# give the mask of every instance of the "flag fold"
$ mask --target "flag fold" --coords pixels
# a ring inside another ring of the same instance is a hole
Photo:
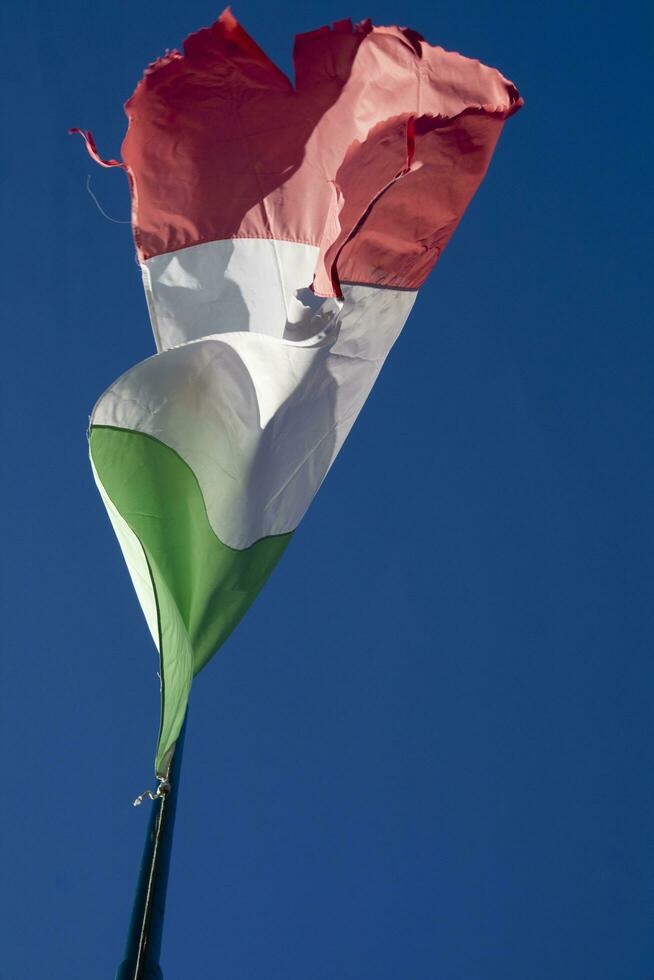
[[[294,86],[228,12],[149,67],[125,107],[130,121],[121,156],[130,181],[134,238],[158,353],[127,371],[100,398],[91,417],[90,451],[95,477],[160,656],[161,721],[156,760],[156,774],[163,776],[184,717],[192,679],[231,633],[274,568],[341,447],[413,305],[418,289],[437,261],[485,173],[504,122],[523,104],[515,87],[496,70],[426,43],[414,30],[345,21],[296,37]]]

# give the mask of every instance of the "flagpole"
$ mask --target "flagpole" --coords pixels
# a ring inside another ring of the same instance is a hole
[[[169,790],[152,800],[151,808],[123,961],[117,971],[115,980],[163,980],[163,975],[159,962],[173,834],[186,723],[186,717],[177,740],[168,775]]]

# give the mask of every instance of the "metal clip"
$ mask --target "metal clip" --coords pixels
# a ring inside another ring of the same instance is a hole
[[[155,800],[164,796],[167,795],[171,788],[171,786],[167,779],[159,776],[159,785],[154,793],[150,790],[146,790],[135,799],[132,806],[140,806],[143,801],[148,797],[152,800]]]

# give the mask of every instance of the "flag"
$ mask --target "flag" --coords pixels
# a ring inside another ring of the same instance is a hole
[[[101,161],[89,133],[87,147],[100,163],[124,167],[131,187],[133,233],[158,353],[128,370],[100,397],[90,420],[90,455],[96,479],[160,657],[161,719],[155,770],[163,778],[185,713],[191,682],[237,625],[277,563],[341,447],[408,316],[419,289],[442,252],[485,173],[504,122],[523,104],[515,87],[496,70],[426,43],[414,30],[343,21],[295,38],[293,85],[226,10],[213,26],[191,35],[183,46],[150,65],[126,106],[129,123],[120,161]]]

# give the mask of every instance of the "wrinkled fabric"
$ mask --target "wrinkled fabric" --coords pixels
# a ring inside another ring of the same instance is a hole
[[[163,778],[183,720],[192,680],[232,632],[271,573],[338,454],[411,310],[417,291],[442,252],[485,173],[505,120],[523,104],[515,88],[498,71],[426,43],[414,30],[343,21],[295,39],[295,87],[226,11],[213,26],[188,37],[183,54],[173,51],[149,67],[126,106],[129,124],[120,162],[101,160],[90,133],[83,133],[90,153],[103,165],[125,167],[130,183],[134,237],[158,353],[125,372],[100,398],[91,417],[90,450],[97,481],[160,656],[161,716],[155,770]]]
[[[504,121],[523,104],[514,86],[494,69],[427,43],[414,31],[343,22],[295,38],[295,88],[250,38],[227,11],[211,26],[186,39],[183,56],[175,51],[150,66],[126,106],[130,126],[121,151],[134,185],[134,233],[141,260],[203,242],[243,237],[271,238],[317,245],[323,257],[315,272],[315,289],[322,295],[338,295],[337,277],[353,282],[417,289],[437,259],[482,178]],[[376,224],[374,248],[369,227],[363,240],[356,230],[368,207],[392,183],[393,195]],[[352,236],[342,270],[334,270],[335,248]]]

